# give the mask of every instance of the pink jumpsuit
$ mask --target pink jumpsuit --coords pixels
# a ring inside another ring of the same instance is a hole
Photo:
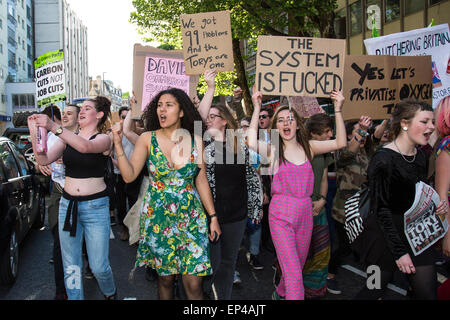
[[[311,164],[308,160],[300,165],[296,165],[286,160],[280,164],[279,169],[273,177],[271,190],[272,198],[269,208],[269,221],[270,229],[277,256],[282,272],[282,276],[279,284],[276,289],[278,294],[285,297],[288,300],[304,300],[304,288],[303,283],[302,270],[307,258],[313,227],[313,222],[312,203],[311,196],[313,191],[314,181],[314,177]]]

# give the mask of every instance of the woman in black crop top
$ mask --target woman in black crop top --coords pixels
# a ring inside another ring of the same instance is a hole
[[[64,192],[60,202],[59,215],[59,231],[66,289],[69,299],[74,300],[84,299],[82,272],[82,244],[85,239],[88,254],[90,267],[93,272],[106,299],[116,299],[116,288],[108,257],[109,251],[110,222],[109,213],[109,200],[104,179],[107,158],[111,148],[111,140],[108,135],[104,134],[106,121],[110,113],[111,102],[105,97],[99,96],[94,99],[85,100],[82,105],[78,116],[80,132],[76,134],[57,125],[46,116],[41,114],[33,115],[28,118],[28,124],[33,141],[33,149],[37,162],[41,165],[46,165],[63,156],[66,172]],[[36,152],[36,127],[42,127],[54,133],[60,138],[46,154],[40,154]]]
[[[415,195],[415,184],[420,181],[426,181],[427,174],[428,160],[423,152],[416,149],[416,145],[425,145],[434,129],[432,108],[425,103],[412,100],[404,100],[395,106],[392,121],[392,132],[395,140],[376,152],[369,165],[368,174],[372,214],[368,218],[358,246],[361,245],[361,259],[368,265],[378,265],[381,272],[381,289],[370,290],[366,287],[358,294],[357,299],[377,299],[381,298],[387,285],[392,278],[395,271],[399,270],[406,275],[413,292],[413,297],[417,299],[436,299],[436,289],[435,248],[431,247],[415,257],[405,236],[404,223],[404,213],[412,206]],[[442,204],[437,207],[437,213],[442,213]]]

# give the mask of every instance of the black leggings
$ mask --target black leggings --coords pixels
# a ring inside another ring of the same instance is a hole
[[[412,290],[412,299],[419,300],[437,300],[437,274],[435,265],[416,266],[416,274],[405,274]],[[355,300],[376,300],[382,298],[386,290],[388,283],[393,279],[394,273],[393,271],[385,271],[381,270],[381,289],[370,289],[366,286],[356,295]]]

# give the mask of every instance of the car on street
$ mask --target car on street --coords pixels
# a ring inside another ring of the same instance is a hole
[[[32,228],[43,228],[45,217],[45,188],[38,177],[33,163],[26,159],[22,151],[9,139],[5,137],[0,137],[0,284],[8,285],[14,283],[18,275],[19,255],[19,245]]]

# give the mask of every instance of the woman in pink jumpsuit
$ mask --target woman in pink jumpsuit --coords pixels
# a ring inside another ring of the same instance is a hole
[[[257,140],[258,117],[261,106],[262,96],[261,92],[255,92],[252,98],[254,106],[254,110],[249,131],[249,146],[270,160],[273,174],[272,187],[272,198],[269,209],[269,224],[273,241],[282,272],[281,280],[273,295],[273,299],[304,300],[304,291],[302,275],[302,270],[307,258],[313,226],[312,202],[311,197],[313,191],[314,179],[311,163],[313,156],[337,150],[346,146],[346,133],[341,111],[343,106],[344,98],[341,92],[333,91],[330,96],[334,103],[336,119],[336,139],[327,141],[309,140],[302,120],[295,110],[291,110],[288,106],[279,106],[272,119],[271,132],[272,140],[270,145]],[[263,150],[269,150],[266,155]]]

